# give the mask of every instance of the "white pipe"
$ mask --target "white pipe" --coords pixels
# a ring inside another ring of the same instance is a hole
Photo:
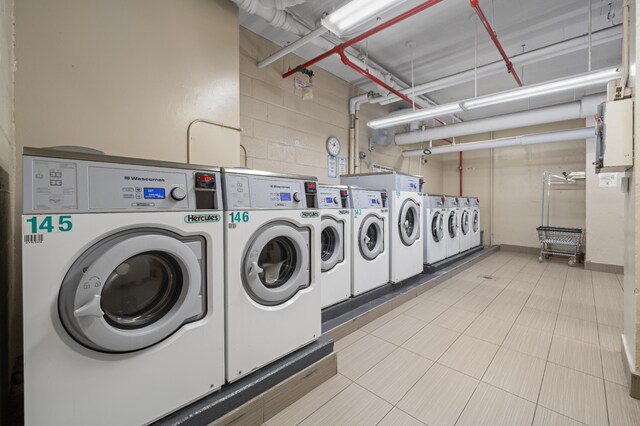
[[[587,48],[589,44],[588,35],[582,35],[574,38],[514,56],[509,58],[514,65],[525,65],[549,59]],[[474,80],[476,73],[475,69],[470,69],[465,71],[416,86],[415,90],[416,96],[426,93],[444,89]],[[622,27],[618,25],[592,33],[592,47],[617,40],[622,39]],[[504,61],[497,61],[477,68],[478,79],[504,72]],[[368,102],[386,104],[392,103],[402,100],[394,94],[387,96],[372,98]],[[411,92],[411,89],[400,90],[405,95]]]
[[[593,138],[595,135],[595,127],[581,128],[555,132],[525,135],[485,141],[448,145],[435,147],[430,149],[432,155],[477,150],[501,148],[522,145],[522,146],[531,145],[572,141]],[[402,155],[404,158],[419,157],[427,154],[421,149],[403,151]]]
[[[274,2],[270,4],[263,3],[258,0],[233,0],[238,7],[250,14],[259,16],[275,27],[280,28],[298,35],[303,36],[307,34],[309,30],[305,26],[294,20],[292,16],[285,11],[277,9]]]
[[[630,62],[630,53],[629,49],[630,43],[630,19],[629,21],[630,13],[630,0],[623,0],[623,38],[622,55],[623,75],[620,84],[623,93],[620,95],[624,98],[624,90],[627,86],[628,82]]]
[[[309,33],[259,62],[258,61],[257,67],[261,69],[271,64],[279,59],[296,50],[306,44],[316,39],[324,34],[329,30],[322,26]]]
[[[586,118],[596,113],[597,105],[606,101],[606,93],[582,97],[579,101],[530,110],[512,113],[481,119],[443,126],[433,127],[423,130],[395,135],[395,144],[404,145],[424,142],[487,132],[511,129],[574,119]]]

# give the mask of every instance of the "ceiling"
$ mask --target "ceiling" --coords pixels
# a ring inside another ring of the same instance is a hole
[[[414,56],[414,80],[416,85],[502,59],[467,0],[443,0],[442,2],[371,37],[356,47],[364,54],[406,83],[411,83],[411,57]],[[480,5],[497,34],[507,54],[511,56],[586,34],[588,30],[588,0],[480,0]],[[568,76],[588,71],[588,49],[515,68],[525,85]],[[559,94],[545,98],[463,113],[460,117],[465,120],[579,99],[585,94],[604,91],[600,88]],[[621,0],[592,0],[592,32],[620,24],[622,19]],[[309,1],[291,8],[289,12],[309,27],[316,28],[323,13],[328,13],[346,3],[346,0]],[[241,25],[282,46],[298,39],[295,35],[273,27],[261,18],[241,12]],[[621,64],[621,40],[592,47],[592,70]],[[375,86],[345,66],[334,56],[315,65],[367,90],[375,90]],[[426,94],[439,104],[475,97],[475,83],[471,81]],[[504,73],[477,79],[478,96],[518,87],[505,68]],[[409,0],[382,16],[380,23],[421,3],[425,0]],[[323,52],[315,46],[308,44],[295,52],[308,60]],[[348,39],[373,26],[374,22],[365,25],[343,38]],[[337,43],[341,41],[328,33],[325,38]],[[417,45],[412,49],[406,45],[413,40]],[[393,105],[398,108],[406,107],[401,101]]]

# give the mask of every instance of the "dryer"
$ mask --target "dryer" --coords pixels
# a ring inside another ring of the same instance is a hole
[[[389,283],[389,214],[387,206],[387,196],[385,190],[372,190],[353,187],[349,187],[352,210],[352,293],[355,296]]]
[[[226,288],[226,376],[228,381],[234,381],[304,346],[318,338],[321,333],[321,299],[320,286],[321,272],[320,249],[321,221],[317,203],[317,178],[240,169],[222,169],[224,192],[225,266]]]
[[[445,206],[445,197],[440,195],[425,195],[423,204],[424,214],[424,230],[425,234],[423,239],[424,255],[424,264],[430,265],[447,258],[446,233],[447,209]]]
[[[470,198],[471,214],[471,248],[481,245],[480,215],[480,203],[478,198],[472,197],[474,198]]]
[[[378,173],[347,175],[341,176],[341,183],[372,189],[381,189],[386,191],[388,195],[389,211],[389,240],[390,282],[396,283],[423,272],[423,242],[421,226],[422,222],[422,195],[421,191],[423,180],[421,176],[415,176],[397,172]]]
[[[459,228],[460,227],[459,218],[458,198],[451,196],[445,196],[445,204],[447,211],[445,239],[446,251],[446,256],[449,257],[456,255],[460,252]]]
[[[337,303],[351,297],[351,213],[348,187],[344,186],[318,185],[318,204],[320,209],[321,227],[320,249],[321,269],[321,304],[323,308]]]
[[[22,220],[25,425],[88,425],[147,424],[219,388],[224,382],[224,307],[221,199],[218,189],[220,174],[215,168],[48,150],[24,148],[23,161],[23,213]]]
[[[470,198],[464,197],[459,197],[459,209],[460,215],[459,219],[460,223],[459,234],[460,248],[460,252],[465,252],[471,248],[472,230],[472,209],[470,203]]]

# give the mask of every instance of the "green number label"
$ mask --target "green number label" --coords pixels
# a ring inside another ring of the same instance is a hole
[[[246,212],[235,212],[229,213],[231,223],[245,223],[249,221],[249,213],[245,211]]]
[[[361,209],[355,209],[355,215],[361,215],[362,213]]]
[[[73,227],[72,220],[72,216],[68,215],[58,216],[58,222],[56,226],[54,223],[53,216],[44,216],[38,224],[38,217],[31,217],[25,221],[30,224],[30,234],[36,234],[40,232],[45,233],[51,233],[57,231],[62,232],[66,232],[71,231]]]

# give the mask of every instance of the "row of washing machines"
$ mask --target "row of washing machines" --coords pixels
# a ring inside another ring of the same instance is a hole
[[[425,264],[431,265],[443,260],[481,245],[480,216],[480,206],[478,198],[435,195],[427,195],[425,199],[424,209],[426,226],[424,244]]]
[[[321,333],[321,307],[422,272],[423,265],[421,177],[397,174],[345,176],[338,187],[319,186],[316,178],[237,169],[154,162],[82,152],[25,148],[23,155],[23,205],[22,228],[25,424],[30,425],[50,424],[83,425],[144,425],[239,379],[315,340]]]

